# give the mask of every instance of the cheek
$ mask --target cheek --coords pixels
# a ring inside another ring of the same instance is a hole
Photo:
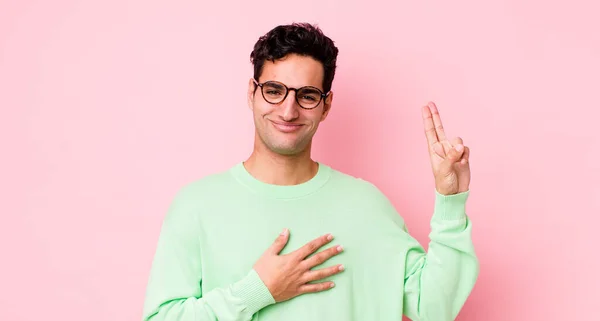
[[[321,110],[314,110],[309,113],[304,117],[314,125],[312,126],[318,126],[321,121],[323,117],[323,111]]]
[[[256,118],[257,117],[263,117],[267,116],[271,114],[275,111],[275,108],[270,104],[255,100],[254,105],[253,112]]]

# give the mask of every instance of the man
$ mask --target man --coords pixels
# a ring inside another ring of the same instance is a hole
[[[164,220],[150,274],[143,315],[146,321],[239,321],[400,320],[403,314],[414,320],[454,320],[475,284],[479,268],[471,238],[471,223],[465,212],[470,177],[469,150],[459,137],[450,141],[446,138],[436,106],[432,102],[423,108],[423,118],[435,183],[435,207],[431,222],[429,253],[408,233],[402,218],[383,194],[371,183],[337,171],[311,159],[311,143],[320,123],[326,119],[332,107],[333,95],[331,91],[338,50],[319,28],[306,24],[294,24],[276,27],[258,40],[251,55],[255,75],[248,83],[248,105],[252,112],[256,131],[254,149],[249,158],[226,171],[203,177],[183,187],[175,197]]]

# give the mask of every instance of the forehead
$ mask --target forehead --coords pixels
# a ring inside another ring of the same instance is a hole
[[[322,90],[324,72],[322,64],[318,61],[311,57],[292,54],[274,62],[270,61],[265,61],[259,81],[262,82],[271,80],[278,81],[283,83],[290,87],[314,86]]]

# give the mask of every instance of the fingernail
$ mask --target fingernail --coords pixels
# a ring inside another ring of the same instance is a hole
[[[340,271],[343,271],[345,269],[343,265],[340,265],[339,268]]]
[[[280,233],[281,236],[285,236],[287,233],[288,229],[287,228],[283,228],[285,229]]]
[[[339,252],[343,251],[343,247],[341,245],[337,247],[337,251]]]
[[[455,149],[459,152],[461,152],[463,149],[463,145],[459,144],[455,146]]]
[[[332,288],[336,285],[333,283],[331,283],[330,286]]]
[[[330,234],[327,235],[327,240],[332,240],[333,238],[334,237]]]

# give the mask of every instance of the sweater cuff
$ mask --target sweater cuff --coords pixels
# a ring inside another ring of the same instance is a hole
[[[466,202],[469,196],[470,190],[463,192],[455,194],[449,195],[444,195],[435,190],[435,202],[434,213],[433,218],[441,220],[451,220],[462,219],[466,217]]]
[[[241,299],[250,314],[254,314],[266,306],[276,303],[270,292],[264,283],[253,268],[241,281],[237,283],[233,290],[233,294]]]

